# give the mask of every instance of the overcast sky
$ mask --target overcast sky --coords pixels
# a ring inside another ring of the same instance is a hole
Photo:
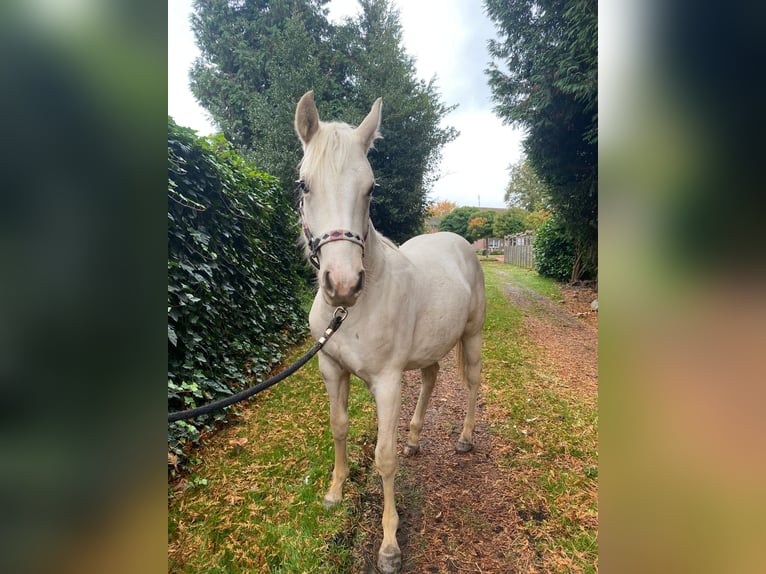
[[[506,126],[493,114],[490,90],[484,72],[489,60],[486,46],[487,40],[495,35],[494,24],[484,15],[481,0],[397,0],[406,51],[415,58],[418,76],[427,81],[435,75],[442,100],[446,105],[458,104],[458,108],[445,118],[445,123],[460,130],[458,138],[443,148],[440,172],[444,175],[435,183],[429,198],[433,200],[450,200],[461,206],[504,207],[503,196],[508,180],[508,166],[521,158],[521,134],[519,130]],[[168,0],[169,32],[168,112],[178,124],[190,127],[205,135],[215,131],[206,112],[196,103],[188,88],[188,69],[198,53],[189,24],[192,0]],[[338,20],[358,13],[357,0],[332,0],[329,5],[331,19]]]

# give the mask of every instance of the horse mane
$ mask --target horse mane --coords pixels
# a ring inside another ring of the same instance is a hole
[[[398,250],[399,248],[393,241],[381,233],[376,231],[379,237],[382,241],[385,244],[389,247],[395,250]]]

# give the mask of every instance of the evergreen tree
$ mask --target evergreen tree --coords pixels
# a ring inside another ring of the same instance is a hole
[[[485,0],[486,11],[498,27],[503,39],[489,42],[489,50],[493,59],[487,71],[497,114],[506,121],[525,127],[528,134],[524,142],[526,154],[533,169],[548,185],[552,207],[576,245],[578,263],[573,270],[573,281],[585,273],[595,273],[597,268],[597,26],[597,0]]]
[[[332,29],[323,12],[327,0],[247,0],[236,2],[225,0],[195,0],[192,25],[201,54],[190,71],[192,92],[203,107],[209,111],[227,139],[263,169],[279,178],[285,190],[293,190],[297,164],[301,156],[301,148],[292,128],[295,104],[308,89],[314,89],[317,100],[330,107],[334,98],[343,91],[337,84],[344,76],[343,63],[332,57],[332,45],[324,40],[332,35]]]

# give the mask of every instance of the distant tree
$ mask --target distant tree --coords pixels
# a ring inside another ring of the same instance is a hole
[[[478,216],[480,209],[473,207],[464,206],[455,209],[443,218],[439,226],[439,231],[449,231],[458,234],[472,242],[468,228],[470,220]]]
[[[551,212],[546,210],[539,210],[530,213],[527,215],[526,222],[527,229],[536,230],[551,217]]]
[[[493,236],[493,229],[495,214],[495,212],[489,211],[483,211],[469,221],[467,230],[469,235],[468,239],[473,242],[477,241],[481,239],[488,238]]]
[[[527,158],[534,170],[549,187],[552,208],[575,245],[578,264],[573,271],[573,279],[597,271],[598,209],[597,180],[598,107],[597,72],[597,0],[547,0],[543,2],[531,2],[527,0],[483,0],[488,14],[498,27],[500,40],[488,43],[492,60],[487,71],[496,113],[506,121],[522,127],[528,132],[523,144]]]
[[[509,168],[510,174],[510,180],[503,199],[509,207],[519,207],[529,212],[550,208],[550,203],[548,186],[536,173],[528,160],[524,158]]]
[[[516,207],[512,207],[505,211],[499,213],[495,216],[493,228],[493,237],[503,237],[524,231],[529,229],[527,222],[528,217],[530,213],[523,209]]]
[[[452,211],[457,208],[457,204],[453,202],[446,200],[441,200],[430,204],[427,209],[427,215],[434,217],[444,217]]]

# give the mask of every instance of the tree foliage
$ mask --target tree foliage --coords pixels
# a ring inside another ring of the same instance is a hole
[[[507,210],[497,214],[494,220],[492,237],[503,237],[524,231],[530,228],[528,224],[528,217],[530,213],[523,209],[516,207],[512,207]]]
[[[295,168],[300,157],[300,146],[292,128],[295,102],[309,87],[314,88],[316,99],[333,105],[336,79],[344,76],[343,62],[332,61],[322,42],[332,32],[321,10],[326,1],[306,0],[248,0],[237,2],[226,0],[195,0],[192,25],[201,53],[190,70],[190,87],[197,100],[209,111],[227,139],[266,170],[279,178],[286,189],[293,189],[288,184],[295,180]]]
[[[550,208],[549,190],[547,184],[536,174],[528,159],[524,158],[509,168],[510,174],[510,180],[504,196],[504,201],[511,207],[521,208],[529,212]]]
[[[475,242],[481,239],[488,238],[493,236],[493,228],[495,217],[495,212],[491,211],[482,211],[468,222],[468,230],[469,241]]]
[[[192,130],[178,126],[168,117],[168,409],[180,410],[233,394],[247,385],[248,375],[264,378],[274,365],[281,361],[286,347],[306,334],[306,317],[301,308],[298,292],[302,284],[292,256],[297,219],[276,178],[259,171],[236,154],[222,136],[210,139],[198,138]],[[184,443],[197,438],[199,426],[225,417],[224,412],[170,425],[170,449],[182,456]]]
[[[470,241],[469,222],[473,219],[478,216],[481,210],[475,207],[464,206],[453,210],[446,216],[442,220],[439,225],[439,231],[448,231],[460,235]]]
[[[452,211],[458,207],[456,203],[446,200],[440,200],[442,201],[437,201],[430,204],[427,209],[427,215],[434,217],[444,217]]]
[[[531,166],[549,187],[551,205],[574,242],[580,263],[575,270],[577,274],[596,273],[597,230],[597,0],[484,0],[487,12],[500,31],[501,40],[489,42],[489,52],[493,59],[487,71],[497,114],[508,122],[518,124],[527,130],[524,148]]]
[[[361,120],[368,111],[370,104],[379,96],[383,96],[382,139],[376,141],[374,150],[369,156],[379,188],[373,196],[371,215],[376,227],[394,241],[401,242],[422,231],[427,205],[426,196],[435,179],[442,146],[455,138],[457,133],[453,128],[440,128],[441,119],[453,109],[442,104],[434,81],[426,82],[417,79],[414,61],[404,50],[398,11],[389,0],[360,0],[362,11],[360,17],[348,23],[352,28],[351,57],[355,73],[354,94]]]
[[[536,230],[552,216],[551,212],[546,210],[538,210],[527,214],[526,219],[526,229],[532,230]]]
[[[371,207],[373,221],[380,232],[399,242],[421,231],[426,207],[426,197],[435,176],[442,146],[457,135],[454,129],[441,127],[442,119],[452,109],[442,104],[434,83],[417,80],[413,60],[404,52],[399,17],[390,0],[361,0],[361,14],[338,25],[330,24],[325,15],[326,0],[196,0],[192,22],[201,54],[191,71],[191,88],[198,101],[207,108],[228,139],[249,158],[280,179],[285,190],[292,190],[302,150],[292,128],[295,106],[304,93],[313,88],[321,118],[359,124],[376,98],[383,96],[382,137],[369,156],[379,187]]]

